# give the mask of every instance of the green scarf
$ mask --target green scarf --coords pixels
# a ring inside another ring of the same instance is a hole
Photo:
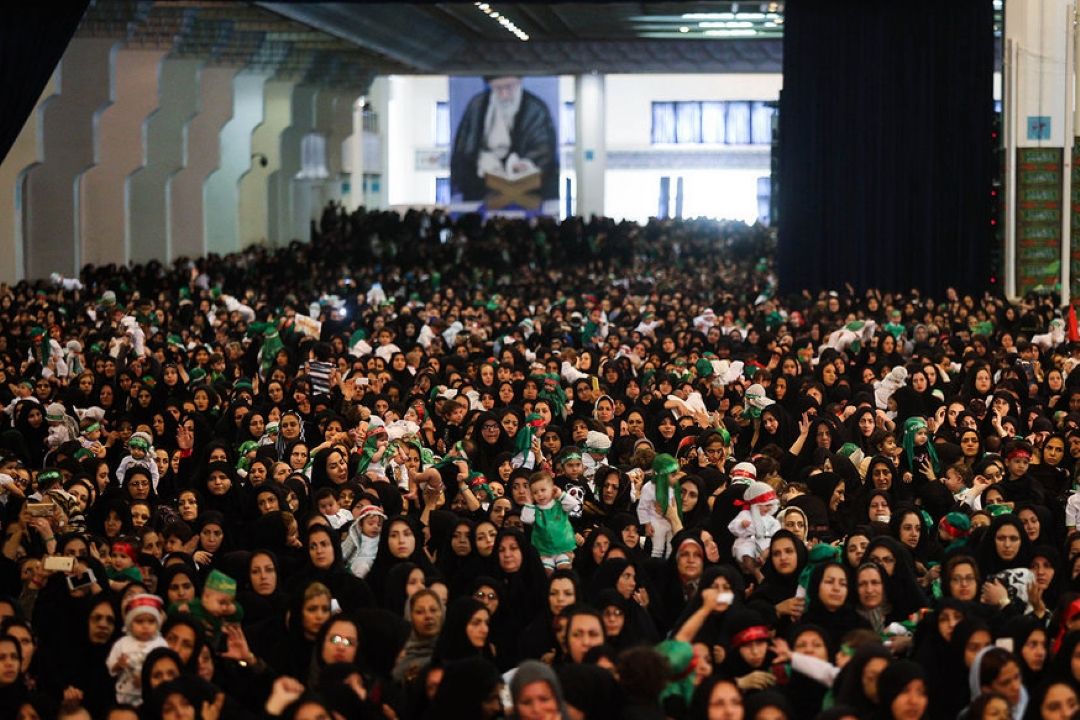
[[[275,357],[284,345],[277,330],[271,326],[264,331],[263,336],[263,343],[261,351],[260,366],[264,377],[267,376],[273,365]]]
[[[34,347],[38,352],[40,361],[42,365],[47,365],[51,349],[50,339],[44,328],[40,326],[36,326],[31,329],[30,333],[31,341]]]
[[[661,702],[670,697],[681,699],[686,706],[690,704],[694,691],[694,650],[690,643],[669,639],[661,642],[653,649],[666,659],[669,670],[668,682],[660,693],[659,698]]]
[[[543,419],[537,414],[531,413],[525,417],[525,424],[520,428],[515,436],[515,449],[518,454],[530,452],[533,439],[537,430],[543,427]]]
[[[369,432],[364,442],[361,452],[357,470],[357,474],[361,475],[365,474],[377,449],[378,437],[379,433]]]
[[[672,480],[672,475],[679,470],[679,463],[671,454],[661,453],[656,456],[652,464],[653,480],[656,486],[656,499],[661,508],[663,514],[667,513],[669,502],[669,494],[673,490],[678,502],[680,490],[678,482]],[[680,503],[677,507],[679,518],[683,517]]]
[[[902,444],[909,466],[914,473],[917,469],[914,457],[914,436],[920,429],[928,429],[927,423],[921,417],[910,417],[905,422],[903,428],[903,433]],[[940,463],[938,458],[932,441],[928,440],[926,445],[933,469],[936,474],[940,474]]]
[[[534,375],[531,377],[541,385],[538,393],[538,397],[549,402],[552,406],[556,416],[560,418],[564,418],[567,399],[565,392],[560,383],[559,375],[555,373]]]
[[[434,466],[436,462],[436,458],[431,450],[423,445],[418,439],[414,439],[407,442],[407,444],[418,450],[421,460],[421,469]]]
[[[457,441],[442,459],[434,460],[431,466],[437,469],[441,469],[458,461],[464,461],[468,466],[469,462],[464,447],[463,441]],[[456,453],[452,456],[450,452]]]

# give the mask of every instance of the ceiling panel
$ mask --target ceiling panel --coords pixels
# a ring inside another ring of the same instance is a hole
[[[406,65],[415,73],[482,73],[511,70],[528,73],[631,72],[780,72],[783,2],[722,2],[503,3],[499,2],[443,3],[258,3],[276,13],[348,41],[398,66]]]

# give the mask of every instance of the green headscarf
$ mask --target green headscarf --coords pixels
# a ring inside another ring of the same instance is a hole
[[[463,441],[458,440],[452,447],[445,456],[433,462],[432,466],[438,469],[452,464],[458,461],[464,461],[468,466],[469,462],[465,449]],[[456,455],[450,455],[452,451]]]
[[[436,461],[434,454],[430,449],[424,446],[419,440],[414,438],[405,443],[417,449],[420,455],[421,463],[422,468],[427,468],[433,466]]]
[[[236,469],[246,471],[249,469],[251,461],[247,456],[248,453],[258,448],[258,443],[253,440],[248,440],[240,444],[238,448],[238,459],[236,465]]]
[[[260,367],[264,376],[268,374],[279,351],[285,347],[276,328],[271,326],[264,331],[263,336],[263,344],[261,350]]]
[[[555,415],[560,418],[564,418],[567,399],[565,392],[561,385],[559,375],[555,373],[548,374],[537,374],[530,377],[540,384],[538,392],[538,397],[547,401],[551,404]]]
[[[654,647],[657,652],[666,659],[670,672],[667,684],[660,693],[659,698],[662,704],[669,697],[681,698],[688,707],[690,703],[695,689],[694,658],[693,646],[687,642],[669,639],[663,641]]]
[[[45,329],[40,326],[34,326],[30,332],[31,340],[35,348],[39,351],[40,361],[43,365],[47,365],[51,349],[50,339]]]
[[[378,442],[378,438],[381,433],[369,431],[362,448],[357,470],[357,475],[361,475],[365,474],[377,449]]]
[[[920,417],[910,417],[904,422],[903,431],[902,445],[910,468],[914,471],[916,470],[914,458],[914,436],[919,430],[928,429],[927,422]],[[926,445],[933,469],[936,475],[940,473],[940,463],[933,444],[929,439]]]
[[[543,420],[539,414],[531,413],[526,416],[524,425],[519,429],[514,438],[516,453],[528,453],[531,449],[533,439],[537,430],[543,427]]]
[[[656,486],[656,499],[663,513],[667,513],[669,501],[669,492],[674,491],[675,497],[679,497],[680,490],[678,482],[672,480],[672,475],[680,469],[677,460],[669,454],[661,453],[656,456],[652,464],[653,480]],[[680,519],[682,516],[681,505],[677,505],[677,509]]]

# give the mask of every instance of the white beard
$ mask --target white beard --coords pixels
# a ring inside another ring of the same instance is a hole
[[[484,145],[480,152],[478,163],[478,175],[482,177],[487,173],[499,175],[505,173],[505,162],[511,151],[512,143],[511,134],[516,116],[521,104],[523,90],[519,86],[510,101],[498,101],[493,92],[489,101],[484,124]]]

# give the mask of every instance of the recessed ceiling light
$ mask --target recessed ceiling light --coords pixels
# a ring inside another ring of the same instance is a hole
[[[522,41],[527,41],[531,38],[527,33],[520,28],[507,16],[496,11],[486,2],[476,2],[474,6],[489,17],[494,20],[506,30]]]
[[[682,26],[678,29],[680,33],[688,33],[690,30],[690,28],[686,26]]]
[[[754,29],[714,29],[710,30],[705,30],[703,35],[714,37],[747,37],[756,35],[757,31]]]

